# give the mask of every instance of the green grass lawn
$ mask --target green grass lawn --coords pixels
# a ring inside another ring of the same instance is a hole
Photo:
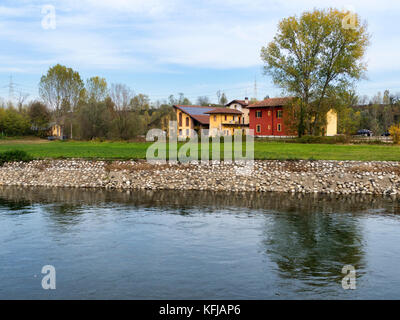
[[[338,160],[385,160],[400,161],[400,147],[391,145],[345,145],[323,144],[303,144],[279,142],[263,142],[255,141],[255,159],[305,159]],[[0,152],[11,150],[23,150],[27,152],[35,158],[76,158],[99,159],[144,159],[146,156],[146,150],[152,143],[144,143],[138,142],[134,143],[118,142],[79,142],[73,141],[67,142],[27,141],[25,144],[23,141],[13,142],[3,141],[0,145]]]

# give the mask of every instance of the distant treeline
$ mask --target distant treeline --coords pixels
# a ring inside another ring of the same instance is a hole
[[[170,95],[166,100],[151,102],[149,96],[140,93],[136,94],[125,84],[108,84],[105,78],[97,77],[91,77],[84,82],[78,72],[61,65],[56,65],[48,69],[47,73],[41,77],[39,85],[39,93],[40,99],[25,104],[23,99],[17,102],[7,102],[0,98],[0,136],[12,136],[35,135],[42,137],[48,136],[53,125],[61,126],[63,135],[69,138],[87,140],[95,139],[126,140],[145,135],[152,128],[168,129],[169,120],[175,120],[175,114],[171,105],[180,104],[189,105],[193,103],[180,92],[177,97]],[[227,104],[227,98],[223,92],[219,91],[216,94],[219,104]],[[208,97],[200,96],[196,102],[203,105],[211,104]]]
[[[45,137],[49,135],[51,127],[56,124],[62,127],[64,136],[75,139],[87,140],[96,139],[127,140],[146,135],[147,131],[153,128],[167,129],[170,120],[175,120],[175,115],[172,106],[177,104],[192,105],[191,101],[181,93],[176,97],[171,94],[167,100],[151,102],[148,96],[140,93],[136,94],[127,86],[123,84],[114,84],[108,85],[106,79],[99,77],[91,77],[84,82],[77,71],[61,65],[57,65],[50,68],[46,74],[42,76],[39,85],[39,100],[24,103],[23,99],[16,103],[0,100],[0,136],[13,136],[34,135]],[[382,96],[380,92],[371,99],[357,96],[354,91],[344,93],[342,97],[336,101],[332,101],[332,107],[338,111],[338,133],[350,135],[354,134],[360,129],[371,129],[376,136],[388,131],[390,126],[400,122],[400,94],[392,95],[387,89]],[[216,105],[224,105],[229,101],[223,92],[219,91],[216,94],[218,100]],[[195,104],[206,105],[212,104],[208,97],[199,96]]]
[[[383,95],[379,92],[372,99],[368,99],[366,96],[362,97],[358,97],[352,93],[347,104],[338,110],[338,132],[345,134],[354,134],[361,129],[367,129],[372,131],[374,135],[380,135],[388,132],[391,126],[399,124],[400,120],[400,94],[392,95],[387,89]]]

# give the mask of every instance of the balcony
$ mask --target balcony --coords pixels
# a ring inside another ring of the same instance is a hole
[[[232,125],[238,125],[243,123],[239,122],[239,120],[224,120],[223,119],[222,124],[227,125],[231,124]]]

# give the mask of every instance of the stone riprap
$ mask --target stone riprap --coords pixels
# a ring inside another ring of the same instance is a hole
[[[151,164],[144,161],[116,161],[112,162],[102,161],[72,160],[37,160],[28,163],[18,162],[5,164],[0,169],[0,185],[56,187],[102,188],[110,189],[193,190],[228,191],[286,192],[295,193],[359,194],[383,194],[394,195],[400,193],[400,167],[398,162],[321,161],[285,161],[265,160],[255,161],[252,172],[245,174],[238,169],[240,165],[231,163],[217,162],[206,164]]]

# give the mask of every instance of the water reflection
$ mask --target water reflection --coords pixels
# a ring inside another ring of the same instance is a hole
[[[343,266],[349,264],[355,266],[361,278],[365,266],[364,255],[363,230],[358,221],[347,214],[326,214],[319,210],[311,211],[305,210],[301,212],[296,212],[286,215],[274,215],[272,221],[265,224],[264,241],[265,251],[270,258],[278,267],[279,275],[284,278],[299,279],[312,286],[323,286],[341,282],[342,276],[341,271]]]
[[[115,297],[198,298],[277,298],[276,293],[287,298],[344,297],[340,284],[342,267],[349,264],[356,267],[359,281],[363,281],[374,262],[370,259],[371,251],[378,257],[387,242],[378,237],[379,251],[371,243],[371,222],[378,220],[380,231],[389,229],[392,222],[398,223],[399,199],[358,195],[352,196],[334,196],[248,193],[220,193],[189,191],[120,191],[44,188],[0,187],[0,229],[4,232],[2,236],[4,254],[0,258],[1,264],[11,270],[20,265],[22,275],[30,265],[20,264],[28,258],[39,266],[43,261],[54,259],[55,263],[66,268],[64,288],[70,288],[68,292],[57,291],[63,297],[88,297],[84,288],[75,289],[72,269],[86,281],[87,290],[96,286],[97,297],[106,298],[99,293],[112,293]],[[0,296],[7,283],[12,286],[12,278],[5,274],[0,276]],[[387,247],[394,253],[398,252],[394,234],[388,231],[387,235],[394,239]],[[391,261],[394,270],[388,270],[396,273],[400,261]],[[98,277],[105,277],[105,282],[98,283]],[[17,216],[25,212],[24,222]],[[133,289],[128,284],[132,282],[136,285]],[[162,294],[154,296],[158,289]],[[389,284],[397,279],[390,278]],[[44,293],[38,290],[38,296]]]
[[[99,206],[110,203],[150,208],[155,206],[169,208],[207,208],[211,209],[232,208],[238,208],[268,211],[275,211],[288,213],[307,214],[318,212],[329,213],[372,213],[380,209],[382,214],[400,214],[400,199],[395,197],[384,197],[365,195],[352,195],[348,196],[308,194],[293,194],[240,192],[174,191],[163,190],[161,191],[139,190],[134,191],[66,188],[29,188],[0,186],[0,206],[7,207],[12,210],[28,207],[33,203],[59,203],[64,204],[56,209],[59,213],[72,213],[86,206]]]

